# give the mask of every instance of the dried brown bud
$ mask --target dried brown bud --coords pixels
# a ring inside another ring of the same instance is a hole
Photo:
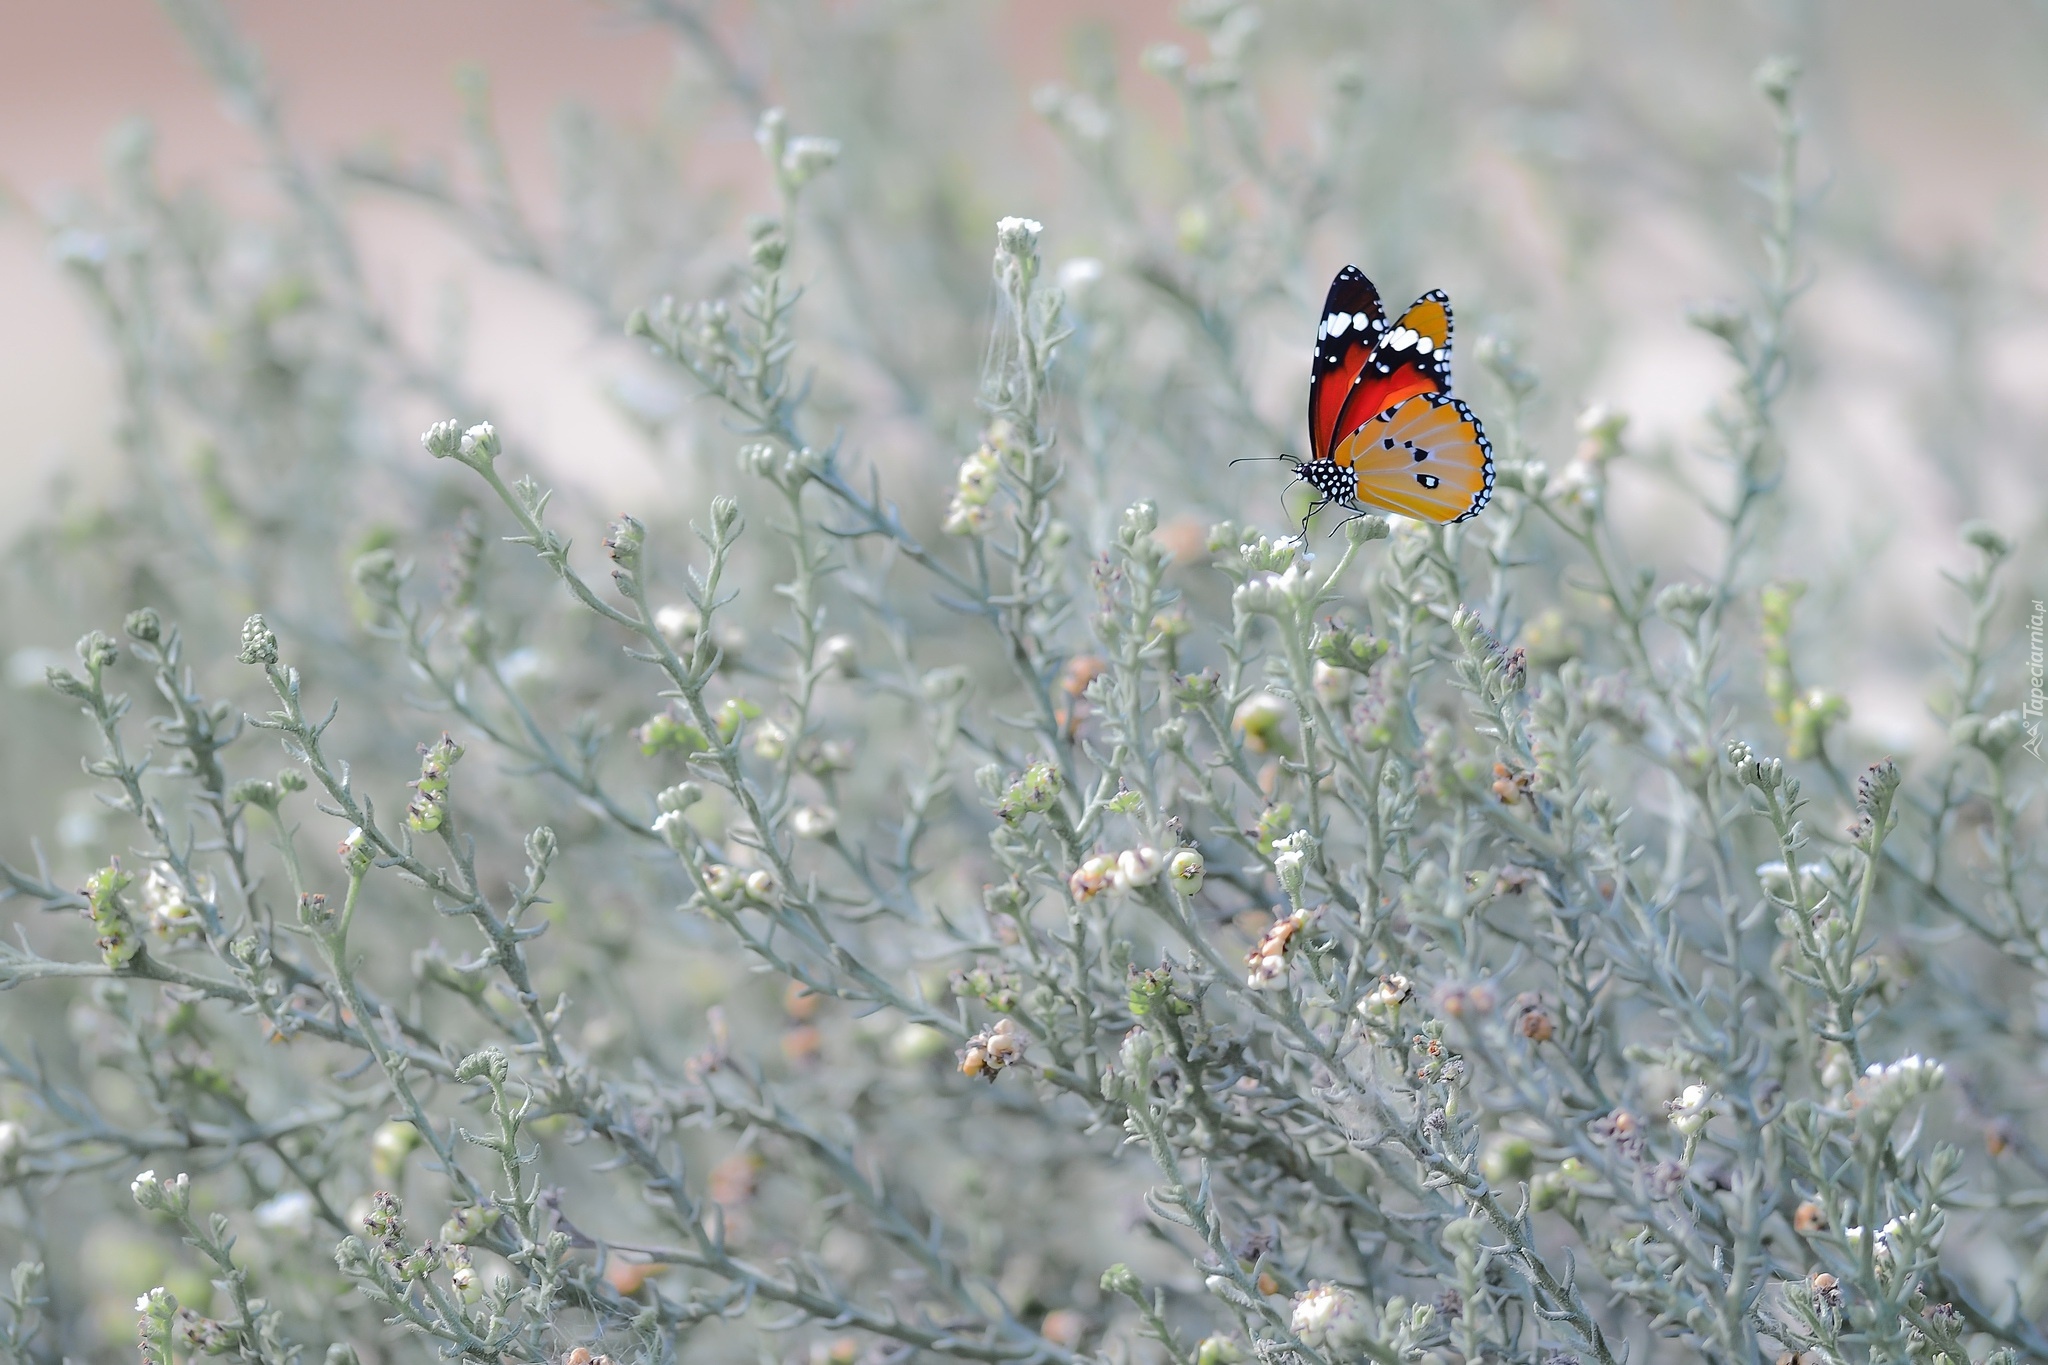
[[[1555,1034],[1555,1021],[1550,1011],[1539,996],[1525,995],[1517,999],[1515,1007],[1515,1028],[1525,1039],[1538,1044],[1549,1041]]]

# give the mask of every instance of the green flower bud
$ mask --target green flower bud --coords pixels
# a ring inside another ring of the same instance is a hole
[[[262,614],[253,614],[246,619],[241,632],[241,645],[237,657],[240,662],[251,665],[268,666],[276,664],[279,658],[277,637],[267,626]]]
[[[1106,1292],[1116,1294],[1136,1300],[1142,1300],[1142,1283],[1126,1264],[1118,1263],[1108,1268],[1101,1277],[1100,1286]]]
[[[1508,1135],[1502,1137],[1490,1146],[1482,1159],[1482,1172],[1491,1183],[1501,1185],[1528,1180],[1535,1168],[1535,1150],[1526,1138]]]

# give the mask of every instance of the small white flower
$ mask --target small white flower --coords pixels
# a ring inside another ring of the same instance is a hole
[[[1905,1234],[1913,1228],[1913,1222],[1909,1216],[1899,1216],[1889,1220],[1873,1235],[1873,1250],[1879,1261],[1890,1262],[1902,1247]],[[1851,1245],[1859,1244],[1866,1230],[1861,1225],[1850,1225],[1843,1228],[1843,1237]]]
[[[1043,225],[1035,220],[1011,215],[998,221],[997,228],[998,249],[1001,253],[1009,257],[1018,258],[1035,255],[1038,236],[1043,232]]]
[[[316,1202],[309,1192],[302,1190],[289,1190],[257,1205],[251,1212],[256,1225],[267,1230],[290,1232],[298,1236],[310,1235],[316,1210]]]
[[[1409,978],[1402,974],[1393,973],[1381,976],[1375,987],[1362,999],[1358,1008],[1360,1013],[1391,1010],[1410,998],[1414,989]]]
[[[1849,1094],[1849,1104],[1869,1126],[1880,1131],[1889,1127],[1911,1102],[1938,1089],[1945,1079],[1945,1067],[1938,1061],[1913,1054],[1890,1063],[1869,1065]]]
[[[791,181],[800,186],[835,164],[841,153],[841,144],[835,139],[818,136],[799,135],[789,140],[783,153],[782,168]]]
[[[1355,1342],[1366,1328],[1358,1300],[1350,1291],[1332,1284],[1312,1283],[1310,1287],[1296,1297],[1290,1321],[1290,1328],[1304,1343],[1312,1347],[1328,1346],[1339,1350]]]

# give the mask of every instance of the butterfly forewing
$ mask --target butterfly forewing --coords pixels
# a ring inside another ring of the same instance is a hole
[[[1363,424],[1420,394],[1449,393],[1452,320],[1448,298],[1441,290],[1422,295],[1392,327],[1383,331],[1373,352],[1355,380],[1340,409],[1329,437],[1331,449]]]
[[[1426,393],[1413,396],[1364,423],[1334,448],[1334,463],[1347,468],[1355,479],[1355,499],[1360,503],[1435,523],[1459,522],[1477,514],[1488,503],[1495,476],[1490,444],[1475,414],[1461,401],[1446,394]]]
[[[1316,353],[1310,385],[1309,422],[1312,459],[1328,458],[1337,439],[1339,420],[1358,379],[1369,369],[1378,341],[1386,330],[1384,311],[1376,287],[1356,266],[1347,265],[1334,277],[1318,324]]]

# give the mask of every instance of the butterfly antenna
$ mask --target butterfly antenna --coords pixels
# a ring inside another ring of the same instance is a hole
[[[1233,466],[1237,463],[1267,461],[1283,461],[1299,466],[1300,461],[1294,456],[1283,454],[1261,456],[1239,457],[1232,459],[1228,463]]]

